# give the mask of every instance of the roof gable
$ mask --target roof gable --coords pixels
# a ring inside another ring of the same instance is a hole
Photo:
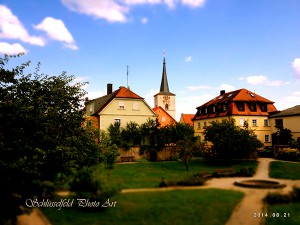
[[[253,102],[269,103],[271,104],[275,103],[265,98],[246,89],[240,89],[238,90],[237,90],[220,95],[211,100],[200,106],[198,107],[214,105],[218,104],[227,103],[233,101]]]
[[[143,99],[143,98],[133,92],[129,89],[122,86],[116,91],[116,93],[115,97],[120,98],[126,98],[139,99]]]
[[[300,115],[300,105],[296,105],[296,106],[283,110],[278,113],[275,114],[269,117],[273,118],[278,117],[293,116]]]
[[[113,99],[117,98],[121,98],[138,99],[142,99],[142,100],[144,99],[127,88],[126,88],[122,86],[119,89],[107,95],[91,100],[88,104],[93,104],[94,108],[94,114],[97,113],[98,113],[108,105]]]

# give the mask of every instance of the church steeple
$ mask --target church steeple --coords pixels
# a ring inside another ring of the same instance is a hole
[[[154,106],[157,107],[161,107],[171,116],[175,119],[176,117],[175,96],[175,94],[171,93],[169,90],[168,82],[167,78],[166,65],[166,61],[164,56],[163,63],[162,77],[161,79],[160,92],[155,95],[154,96]]]
[[[161,81],[160,92],[167,93],[169,93],[169,89],[167,77],[166,66],[165,58],[164,56],[163,64],[162,79]]]

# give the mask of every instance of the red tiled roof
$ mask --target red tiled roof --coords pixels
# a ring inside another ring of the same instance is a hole
[[[104,108],[115,98],[123,98],[140,99],[144,99],[125,87],[121,86],[119,89],[107,95],[91,100],[91,102],[94,102],[95,110],[95,112],[99,112]]]
[[[116,93],[115,97],[120,98],[130,98],[139,99],[143,99],[143,98],[133,92],[132,91],[125,87],[121,86],[116,92]]]
[[[172,123],[176,123],[176,120],[166,111],[160,106],[156,106],[158,107],[153,108],[153,111],[157,114],[159,122],[161,125],[161,127],[163,127]],[[166,121],[163,122],[162,119],[163,116],[167,116]]]
[[[268,116],[270,112],[277,111],[274,105],[273,106],[274,102],[267,99],[261,96],[246,89],[241,89],[234,91],[223,94],[220,95],[202,105],[196,108],[199,110],[207,108],[215,107],[215,112],[208,112],[203,114],[203,110],[199,115],[197,111],[197,113],[193,119],[193,120],[227,116],[236,115],[245,115],[249,116],[253,115]],[[239,111],[236,104],[234,104],[238,102],[244,103],[244,111]],[[251,111],[249,107],[250,103],[255,103],[256,111]],[[268,109],[265,111],[261,110],[260,105],[265,103]],[[226,105],[226,110],[222,111],[222,105]]]
[[[191,124],[189,125],[193,126],[193,122],[192,119],[194,118],[195,114],[181,114],[181,116],[183,120],[184,123],[187,124]]]

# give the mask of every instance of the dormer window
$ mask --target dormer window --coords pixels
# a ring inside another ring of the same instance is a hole
[[[245,111],[245,107],[243,102],[237,102],[236,104],[238,111]]]
[[[226,111],[227,107],[227,105],[225,104],[222,105],[222,110],[223,112]]]
[[[256,103],[249,103],[248,106],[249,104],[249,108],[251,112],[256,112],[257,111],[256,108]]]
[[[212,106],[212,113],[215,113],[216,111],[216,107],[214,106]]]
[[[260,104],[260,108],[262,112],[267,112],[267,104]]]
[[[204,114],[207,114],[207,108],[205,108]]]

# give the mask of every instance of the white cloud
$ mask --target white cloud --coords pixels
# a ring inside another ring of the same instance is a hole
[[[24,47],[18,43],[11,44],[4,42],[0,42],[0,53],[11,55],[15,55],[19,53],[25,53],[27,52],[25,48],[24,50]]]
[[[152,89],[147,93],[145,95],[145,100],[148,104],[150,107],[154,108],[154,98],[153,96],[158,93],[159,93],[159,89]]]
[[[205,0],[83,0],[61,0],[62,4],[66,6],[69,10],[86,15],[91,16],[97,19],[104,19],[110,22],[128,22],[127,16],[131,8],[137,5],[143,5],[148,4],[152,5],[159,4],[165,4],[168,8],[172,9],[176,7],[176,5],[180,4],[194,8],[200,7],[204,6]]]
[[[35,29],[42,30],[46,32],[47,36],[51,39],[58,41],[63,42],[65,47],[69,48],[73,50],[77,50],[78,48],[76,45],[74,40],[71,34],[66,27],[63,21],[58,19],[55,19],[51,17],[46,17],[41,23],[35,26],[34,25]]]
[[[300,92],[295,92],[290,95],[281,97],[280,99],[276,100],[274,105],[276,106],[277,110],[283,110],[294,106],[299,105],[300,101]]]
[[[186,62],[191,62],[192,60],[192,56],[187,56],[185,59]]]
[[[129,9],[126,5],[122,5],[117,2],[118,1],[112,0],[107,1],[91,0],[61,0],[62,4],[66,6],[69,10],[79,13],[94,17],[94,18],[99,19],[104,19],[110,22],[125,22],[127,21],[126,14],[128,13]]]
[[[143,17],[141,20],[142,25],[143,24],[147,24],[148,22],[148,18],[147,17]]]
[[[189,6],[193,8],[200,7],[204,6],[206,0],[181,0],[182,4]]]
[[[4,5],[0,5],[0,38],[13,39],[17,39],[22,41],[33,45],[44,46],[45,42],[42,37],[34,36],[30,35],[16,16],[12,13],[10,9]]]
[[[219,90],[225,90],[227,92],[234,91],[235,89],[235,87],[231,85],[227,84],[221,84]]]
[[[246,80],[247,83],[251,85],[261,85],[276,86],[280,86],[289,84],[290,82],[278,80],[270,80],[266,77],[268,76],[260,75],[257,76],[255,76],[241,77],[237,79],[242,81]]]
[[[300,58],[295,58],[292,63],[292,68],[293,68],[295,72],[296,78],[299,78],[300,80]]]

